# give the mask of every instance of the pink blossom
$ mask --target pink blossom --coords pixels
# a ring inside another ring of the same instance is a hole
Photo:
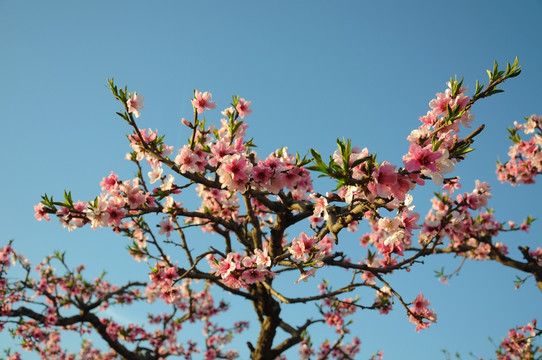
[[[397,183],[397,175],[395,171],[395,166],[386,161],[384,161],[379,167],[374,169],[373,174],[374,182],[376,186],[376,194],[381,197],[385,198],[389,198],[394,190]]]
[[[265,272],[260,271],[257,269],[248,269],[244,271],[243,271],[241,275],[241,279],[246,283],[248,284],[252,284],[256,282],[263,281],[265,280]]]
[[[438,93],[436,94],[437,98],[436,99],[432,99],[429,103],[429,105],[432,109],[432,113],[437,116],[442,115],[447,113],[447,106],[450,105],[451,97],[450,98],[451,93],[449,89],[444,93]]]
[[[310,360],[310,356],[315,354],[314,353],[314,352],[309,345],[306,339],[303,339],[300,344],[298,350],[298,352],[300,360]]]
[[[124,181],[119,187],[122,192],[124,192],[125,196],[126,203],[130,206],[130,209],[135,209],[137,208],[146,202],[146,196],[139,187],[139,181],[135,178],[132,184],[129,180]]]
[[[212,96],[210,92],[205,92],[201,93],[200,91],[196,90],[194,92],[194,99],[192,99],[192,103],[194,107],[198,114],[203,113],[206,109],[211,110],[209,109],[213,109],[216,107],[216,103],[210,100]]]
[[[413,172],[421,170],[423,168],[436,172],[439,170],[436,165],[436,161],[443,155],[439,152],[433,152],[430,145],[423,148],[419,145],[414,143],[410,145],[409,149],[409,153],[403,157],[403,161],[405,165],[406,170]]]
[[[308,237],[306,233],[303,232],[299,234],[299,238],[294,238],[290,247],[289,251],[292,255],[293,260],[298,263],[306,261],[308,259],[308,255],[315,244],[317,240],[315,237]]]
[[[422,169],[422,174],[426,175],[430,175],[434,183],[439,186],[443,184],[444,178],[443,174],[451,173],[455,168],[455,164],[453,160],[449,159],[449,155],[448,150],[444,149],[440,151],[441,156],[436,162],[437,171],[428,174],[426,169],[424,172]]]
[[[113,225],[119,227],[123,218],[125,214],[124,210],[122,208],[125,202],[120,198],[112,198],[108,203],[106,211],[108,214],[108,225]]]
[[[211,154],[214,155],[209,162],[211,166],[216,166],[217,164],[224,156],[233,154],[235,151],[231,146],[231,145],[224,141],[220,140],[218,140],[218,141],[210,146]]]
[[[433,310],[429,310],[428,307],[430,303],[427,299],[426,300],[421,292],[415,299],[413,303],[414,306],[409,308],[411,314],[409,318],[410,322],[416,324],[416,330],[417,332],[430,326],[430,324],[436,322],[436,315]],[[428,320],[428,322],[422,321],[424,320]]]
[[[542,248],[538,247],[537,248],[537,249],[533,251],[529,251],[529,255],[536,261],[539,266],[542,266]]]
[[[174,229],[174,228],[170,220],[171,219],[161,220],[159,227],[160,225],[159,234],[162,234],[160,235],[166,234],[166,237],[170,237],[171,233]]]
[[[273,174],[273,173],[269,168],[256,166],[254,167],[253,168],[253,176],[254,180],[258,182],[258,183],[265,184],[270,180]]]
[[[300,277],[296,280],[294,284],[297,284],[302,281],[307,282],[309,277],[314,277],[317,270],[316,268],[311,268],[311,269],[304,271],[301,272]]]
[[[425,310],[430,304],[430,302],[426,299],[424,297],[422,293],[420,293],[415,299],[413,303],[414,307],[413,312],[418,313],[425,311]]]
[[[234,253],[228,253],[227,257],[218,263],[218,265],[213,265],[217,270],[215,274],[215,275],[220,276],[224,279],[230,275],[232,271],[236,270],[238,266],[236,258]]]
[[[110,213],[106,212],[107,206],[107,202],[104,196],[96,199],[96,206],[88,207],[90,208],[85,209],[85,214],[91,223],[91,227],[93,230],[99,227],[107,227],[109,219],[109,214]]]
[[[198,163],[200,159],[197,155],[188,145],[184,145],[179,151],[175,159],[175,163],[179,166],[179,170],[183,173],[190,172],[198,172],[200,169]]]
[[[237,112],[238,110],[239,115],[242,119],[246,116],[250,115],[252,112],[253,111],[249,108],[251,104],[251,102],[250,101],[246,101],[244,98],[240,98],[236,107]]]
[[[529,134],[534,133],[537,127],[540,127],[541,123],[541,121],[540,123],[541,117],[533,114],[532,116],[526,119],[527,120],[523,127],[524,132],[525,134]]]
[[[260,266],[270,267],[272,262],[270,257],[269,257],[267,248],[263,250],[263,251],[259,249],[255,249],[255,255],[256,259],[255,261],[256,265]]]
[[[450,195],[454,193],[455,190],[461,188],[461,185],[459,181],[459,177],[457,177],[447,181],[443,186],[442,189],[449,192]]]
[[[44,205],[43,203],[40,203],[34,206],[35,215],[34,213],[35,218],[39,221],[43,220],[50,221],[49,215],[48,214],[45,210]]]
[[[127,101],[128,114],[129,113],[133,113],[136,118],[140,117],[140,112],[139,110],[145,107],[143,104],[144,97],[142,95],[138,95],[135,91]]]
[[[217,354],[215,349],[211,348],[209,350],[208,348],[204,355],[204,360],[215,360],[217,358]]]
[[[334,243],[331,237],[326,235],[318,242],[318,249],[324,253],[324,255],[329,255],[332,251],[334,247]]]
[[[246,189],[246,185],[250,179],[249,176],[253,166],[248,159],[241,155],[237,154],[233,155],[228,155],[221,159],[221,165],[216,171],[220,178],[223,187],[232,190],[244,193]]]
[[[116,190],[118,187],[118,176],[111,171],[111,173],[108,177],[104,177],[100,183],[102,191],[107,191],[105,192],[111,193],[112,190]]]
[[[417,221],[418,221],[420,217],[419,213],[413,211],[405,210],[402,214],[402,224],[405,230],[406,231],[411,234],[413,229],[418,229]]]
[[[481,182],[478,180],[476,180],[475,190],[471,194],[466,193],[464,198],[467,203],[471,209],[476,210],[487,206],[489,200],[492,196],[490,192],[492,188],[485,182]]]

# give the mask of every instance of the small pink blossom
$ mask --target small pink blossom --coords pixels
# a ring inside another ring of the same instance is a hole
[[[108,177],[104,177],[101,182],[100,184],[102,191],[106,191],[107,193],[111,193],[112,190],[114,190],[118,189],[118,176],[111,171],[111,173]]]
[[[170,237],[171,233],[174,229],[174,228],[170,220],[171,219],[161,220],[160,225],[159,234],[163,235],[164,234],[167,236],[165,237]]]
[[[123,208],[124,202],[121,198],[111,198],[108,204],[106,211],[108,214],[108,225],[113,225],[119,227],[123,218],[125,215]]]
[[[158,166],[155,167],[151,170],[153,171],[148,172],[149,180],[150,178],[150,183],[152,184],[161,179],[163,171],[163,168]]]
[[[525,220],[520,226],[520,230],[525,232],[528,233],[528,231],[530,227],[530,226]]]
[[[125,199],[126,203],[130,206],[130,209],[135,209],[145,203],[147,199],[145,195],[139,186],[139,181],[135,178],[132,184],[129,180],[124,181],[119,187],[121,191],[123,191],[125,195]]]
[[[50,221],[50,220],[49,216],[47,212],[45,212],[44,205],[43,203],[40,203],[34,206],[35,215],[34,213],[35,218],[39,221],[43,220]]]
[[[213,95],[209,92],[203,92],[203,93],[195,89],[194,94],[195,99],[192,99],[192,103],[194,107],[198,114],[202,113],[207,109],[213,109],[216,107],[216,103],[210,100],[212,96]]]
[[[297,284],[302,281],[305,282],[307,282],[309,277],[314,277],[317,270],[316,268],[312,268],[306,271],[302,271],[300,277],[296,280],[294,284]]]
[[[251,104],[251,102],[250,101],[246,101],[244,98],[240,98],[236,107],[236,109],[238,112],[240,117],[243,118],[246,116],[250,115],[252,112],[253,111],[249,108]]]
[[[143,104],[144,97],[142,95],[138,95],[135,91],[127,101],[128,114],[129,113],[133,113],[136,118],[140,117],[140,112],[139,110],[145,107]]]
[[[292,254],[292,259],[297,263],[305,262],[308,258],[308,256],[313,246],[316,244],[317,240],[315,237],[308,237],[306,233],[302,232],[299,236],[299,238],[294,238],[291,245],[289,249],[290,254]]]
[[[461,185],[459,181],[459,177],[457,177],[447,181],[443,186],[443,190],[448,191],[450,195],[454,193],[455,190],[461,188]]]

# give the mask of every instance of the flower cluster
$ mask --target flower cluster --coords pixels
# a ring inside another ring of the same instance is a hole
[[[341,334],[349,333],[350,331],[347,327],[351,322],[345,320],[346,317],[355,313],[357,308],[355,299],[347,298],[341,300],[334,295],[329,295],[321,302],[320,311],[324,316],[324,319],[327,325],[335,328],[335,332]],[[331,292],[331,290],[327,282],[324,282],[319,285],[319,290],[321,294],[327,294]]]
[[[300,266],[301,276],[296,282],[303,281],[307,281],[308,276],[314,276],[317,269],[324,266],[323,259],[326,256],[330,254],[333,248],[333,243],[330,237],[326,236],[319,241],[315,236],[309,237],[306,233],[302,232],[298,238],[294,238],[291,243],[288,250],[291,256],[291,259],[297,264],[307,267],[313,267],[309,270],[305,270]]]
[[[240,334],[249,328],[248,322],[243,321],[239,321],[234,323],[232,328],[228,328],[220,327],[210,322],[206,322],[203,333],[206,337],[206,341],[205,344],[207,348],[204,354],[204,360],[227,359],[234,359],[238,357],[238,352],[234,350],[223,351],[224,347],[231,341],[236,334]]]
[[[397,210],[396,216],[392,218],[388,217],[379,217],[381,218],[372,217],[370,212],[367,215],[373,231],[361,237],[361,244],[365,246],[370,243],[378,250],[378,254],[383,257],[372,256],[371,259],[367,259],[368,263],[375,267],[383,267],[395,265],[397,262],[397,257],[403,256],[406,248],[410,246],[412,242],[413,230],[418,228],[416,223],[420,217],[418,213],[413,211],[413,206],[409,206],[412,199],[411,196],[402,208]],[[366,276],[371,276],[367,273]]]
[[[244,219],[239,215],[239,200],[234,191],[224,190],[214,188],[210,188],[200,184],[196,187],[197,195],[201,198],[201,205],[198,211],[202,213],[206,213],[210,214],[214,217],[226,220],[227,221],[240,222]],[[215,232],[212,226],[218,226],[209,220],[196,217],[191,217],[186,219],[187,223],[201,226],[202,231],[211,232]]]
[[[420,118],[422,125],[411,133],[408,139],[411,144],[408,153],[402,157],[406,170],[408,170],[417,182],[424,182],[414,174],[431,177],[437,185],[441,185],[444,179],[444,175],[454,170],[456,162],[467,151],[466,147],[457,146],[462,143],[458,135],[460,130],[459,125],[469,127],[474,118],[467,106],[470,102],[470,97],[465,94],[467,88],[462,86],[462,82],[458,82],[453,79],[447,83],[448,87],[444,93],[438,93],[436,98],[429,102],[430,110]]]
[[[513,143],[508,152],[509,160],[503,164],[498,161],[497,170],[497,175],[501,182],[508,182],[513,185],[524,184],[531,184],[535,182],[535,177],[542,172],[542,117],[533,114],[529,117],[525,118],[526,122],[522,124],[515,122],[515,126],[508,129],[509,133],[509,137]],[[525,134],[532,134],[530,140],[523,140],[517,132],[522,129]]]
[[[542,349],[533,343],[533,338],[541,334],[542,330],[536,328],[537,321],[535,319],[529,324],[509,330],[506,338],[502,340],[496,354],[498,360],[509,360],[532,359],[536,359],[542,357]]]
[[[428,328],[431,323],[436,323],[436,315],[433,309],[429,310],[428,307],[430,303],[427,299],[426,300],[421,292],[415,299],[412,305],[409,309],[410,316],[409,317],[410,322],[416,324],[416,331],[420,331],[422,329]]]
[[[422,230],[419,235],[419,241],[421,245],[426,246],[432,241],[442,242],[445,237],[449,239],[448,248],[459,254],[478,260],[487,260],[492,252],[497,252],[503,255],[508,254],[507,246],[501,243],[492,243],[491,238],[498,235],[500,231],[511,230],[528,230],[528,219],[519,228],[511,221],[508,227],[496,220],[492,210],[484,209],[488,204],[488,200],[491,196],[491,187],[486,183],[477,181],[473,192],[460,194],[454,199],[447,193],[439,194],[432,200],[432,207],[425,218]],[[478,210],[478,214],[473,214],[471,210]]]
[[[248,289],[249,285],[259,281],[263,281],[267,278],[274,278],[275,274],[268,269],[271,267],[271,259],[266,250],[262,250],[256,249],[253,255],[248,256],[243,256],[238,253],[231,252],[227,254],[226,258],[218,261],[213,255],[209,255],[207,259],[211,267],[217,271],[213,272],[215,276],[219,276],[224,284],[234,289],[244,288]]]
[[[309,337],[302,340],[298,349],[299,359],[302,360],[310,360],[312,355],[316,355],[316,360],[333,359],[347,359],[349,358],[353,359],[360,352],[361,346],[360,338],[354,337],[351,343],[345,343],[338,341],[332,343],[328,340],[326,340],[319,345],[318,352],[313,347]],[[371,360],[377,360],[377,357],[371,357]],[[282,360],[281,358],[276,360]]]
[[[16,253],[9,244],[0,249],[0,298],[2,305],[0,312],[0,331],[9,323],[6,319],[29,314],[33,319],[19,323],[12,332],[13,336],[23,339],[22,350],[37,352],[42,359],[98,359],[107,360],[118,359],[120,355],[115,349],[134,344],[153,347],[163,360],[170,355],[178,355],[188,359],[201,351],[195,342],[189,340],[186,344],[182,344],[177,336],[184,321],[205,320],[211,327],[210,318],[227,309],[225,302],[215,303],[209,288],[205,287],[202,291],[197,291],[190,281],[185,281],[180,285],[174,285],[178,276],[174,267],[158,264],[143,296],[138,289],[144,283],[129,283],[122,286],[112,285],[101,277],[88,281],[83,276],[84,266],[79,266],[71,271],[65,262],[63,254],[56,254],[47,258],[35,268],[39,275],[39,279],[32,279],[30,263],[21,255]],[[178,316],[174,314],[150,315],[146,327],[136,323],[121,324],[110,318],[98,317],[95,312],[104,310],[113,305],[129,305],[141,300],[152,301],[158,296],[162,297],[166,303],[173,303],[182,316]],[[62,348],[62,335],[66,330],[81,334],[83,340],[79,354],[69,353]],[[85,338],[95,328],[103,329],[102,337],[113,347],[108,351],[104,352],[95,348],[90,340]],[[10,267],[18,262],[26,274],[24,280],[12,283],[6,281]],[[207,343],[224,343],[228,339],[217,340],[217,335],[204,332]],[[67,271],[61,275],[57,274],[53,266],[52,261],[58,261]],[[245,323],[235,327],[237,334],[247,327]],[[8,358],[19,359],[20,353],[14,353]],[[81,324],[74,323],[73,318],[82,317]],[[228,359],[234,359],[236,354],[228,351]]]

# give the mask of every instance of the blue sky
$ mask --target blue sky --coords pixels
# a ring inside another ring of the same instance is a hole
[[[145,267],[130,260],[124,250],[125,240],[106,230],[65,232],[57,222],[39,223],[33,219],[33,208],[44,192],[60,197],[66,188],[78,199],[87,200],[99,194],[99,181],[112,170],[129,179],[136,170],[123,158],[128,149],[124,135],[129,130],[114,113],[120,109],[107,88],[107,77],[145,96],[145,108],[139,124],[167,133],[166,142],[180,148],[188,135],[178,121],[192,114],[190,99],[193,89],[212,92],[219,108],[226,107],[235,93],[252,101],[253,114],[248,118],[249,132],[263,157],[282,145],[304,154],[312,147],[327,155],[335,151],[335,138],[350,137],[353,144],[377,153],[379,158],[399,165],[408,148],[406,136],[419,125],[418,117],[427,113],[429,100],[456,74],[474,89],[476,79],[487,82],[485,71],[496,60],[503,65],[517,56],[523,66],[523,74],[503,85],[504,93],[474,105],[475,125],[486,124],[486,129],[476,140],[474,153],[455,171],[463,180],[464,191],[473,189],[475,179],[487,180],[494,189],[492,202],[498,219],[519,221],[530,213],[536,217],[542,193],[540,185],[514,187],[499,184],[495,175],[495,159],[505,160],[509,145],[505,129],[525,116],[542,113],[542,65],[542,32],[539,27],[542,3],[536,1],[510,2],[480,1],[374,1],[283,1],[265,2],[233,1],[162,1],[158,3],[138,1],[0,1],[0,119],[3,129],[0,160],[4,175],[0,179],[2,195],[0,245],[14,238],[16,247],[35,262],[55,249],[66,250],[71,264],[87,263],[91,274],[108,268],[112,279],[127,279],[136,270],[146,279]],[[486,336],[499,340],[513,325],[523,325],[535,317],[542,321],[541,294],[531,280],[516,292],[512,283],[517,273],[494,264],[467,262],[460,276],[447,286],[435,281],[432,271],[444,265],[452,271],[459,261],[441,256],[405,275],[390,278],[412,299],[423,290],[439,315],[439,323],[418,335],[397,305],[394,314],[384,317],[364,312],[357,314],[355,332],[362,338],[362,359],[382,348],[387,359],[442,358],[441,348],[489,357],[493,348]],[[521,244],[540,246],[542,227],[536,221],[529,233],[503,237],[511,249]],[[416,208],[423,216],[428,209],[428,199],[434,187],[415,194]],[[232,308],[231,320],[241,317],[242,307]],[[208,120],[219,121],[219,111],[207,114]]]

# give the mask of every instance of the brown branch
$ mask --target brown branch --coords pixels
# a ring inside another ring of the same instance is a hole
[[[262,249],[262,233],[258,219],[255,215],[254,210],[250,201],[250,196],[246,193],[242,195],[244,200],[247,213],[247,218],[248,222],[252,225],[252,231],[249,233],[252,239],[252,243],[253,249]],[[247,233],[248,235],[248,228]]]
[[[384,199],[378,198],[372,203],[367,202],[369,201],[360,201],[360,203],[356,205],[351,208],[351,204],[344,207],[339,207],[337,210],[337,215],[335,223],[329,224],[317,234],[317,237],[320,241],[326,234],[331,233],[336,239],[336,236],[342,229],[346,227],[352,222],[361,219],[364,215],[366,211],[371,210],[375,213],[377,208],[384,206],[388,201]]]
[[[511,258],[503,254],[490,242],[484,241],[491,246],[491,250],[488,255],[490,259],[494,260],[505,266],[513,268],[533,275],[536,280],[538,288],[542,291],[542,266],[539,266],[528,253],[528,247],[519,247],[519,250],[527,261],[528,262],[522,262]],[[456,248],[437,248],[432,250],[431,253],[442,254],[455,254],[464,256],[463,253],[474,250],[477,248],[466,245],[462,245]],[[412,250],[427,253],[427,250],[412,248],[408,250]]]
[[[184,277],[192,279],[197,279],[208,280],[217,285],[223,289],[231,293],[245,298],[249,300],[253,300],[255,298],[251,294],[241,291],[237,289],[231,288],[222,283],[218,277],[211,274],[200,271],[194,268],[192,271],[188,271],[184,268],[178,267],[176,272],[179,274],[185,274]]]
[[[95,314],[88,312],[88,308],[80,311],[80,314],[69,317],[63,317],[59,316],[55,325],[63,327],[81,323],[89,323],[107,343],[113,350],[126,359],[131,360],[146,360],[150,357],[140,355],[129,350],[119,342],[111,338],[107,333],[107,326],[101,322],[99,318]],[[46,317],[26,307],[21,307],[17,309],[9,311],[6,316],[9,317],[28,317],[40,323],[45,323]]]
[[[289,304],[300,303],[306,303],[312,301],[320,300],[340,294],[350,292],[361,286],[367,286],[367,283],[356,283],[346,286],[334,291],[324,294],[305,297],[289,298],[283,295],[277,291],[268,284],[264,282],[261,283],[267,288],[270,293],[283,303]]]
[[[85,311],[93,310],[94,309],[98,307],[103,303],[106,302],[114,296],[116,295],[125,293],[130,287],[141,286],[145,286],[148,284],[141,282],[130,282],[125,285],[121,287],[114,291],[109,292],[105,294],[98,299],[94,302],[84,307]],[[78,296],[77,299],[78,301],[82,301],[82,298]]]
[[[185,235],[183,231],[176,218],[173,218],[173,221],[177,228],[177,231],[181,239],[181,246],[185,252],[186,255],[191,266],[194,266],[194,263],[191,252],[188,246]]]

